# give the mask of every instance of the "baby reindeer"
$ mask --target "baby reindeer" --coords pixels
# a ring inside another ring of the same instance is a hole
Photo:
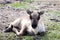
[[[5,28],[7,29],[3,32],[7,32],[12,31],[16,33],[16,35],[20,35],[24,34],[25,29],[29,34],[34,34],[35,35],[39,33],[45,32],[45,29],[44,24],[41,20],[39,23],[40,17],[43,13],[44,15],[44,11],[39,11],[41,12],[27,10],[27,15],[25,15],[17,19],[10,24],[8,28]]]

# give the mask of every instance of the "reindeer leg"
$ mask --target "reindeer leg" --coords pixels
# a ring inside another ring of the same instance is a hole
[[[22,27],[21,25],[21,29],[18,31],[19,30],[13,27],[13,31],[17,34],[16,35],[20,36],[19,35],[21,36],[22,35],[24,30],[25,30],[26,27],[24,26]]]
[[[23,26],[20,31],[18,35],[22,35],[23,33],[26,28],[27,27]]]
[[[17,29],[13,27],[12,31],[13,29],[13,32],[15,32],[17,36],[19,33]]]
[[[10,24],[9,27],[5,28],[4,32],[12,32],[13,25]]]

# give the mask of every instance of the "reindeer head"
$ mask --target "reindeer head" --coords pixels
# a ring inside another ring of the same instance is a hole
[[[40,17],[43,13],[44,15],[44,11],[40,11],[40,12],[27,10],[27,12],[30,16],[30,19],[32,23],[32,27],[35,28],[37,27],[38,23],[39,19],[40,21]]]

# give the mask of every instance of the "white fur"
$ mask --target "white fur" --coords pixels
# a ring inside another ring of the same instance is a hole
[[[29,26],[27,31],[30,32],[32,32],[33,31],[36,35],[39,31],[39,33],[47,31],[45,29],[44,23],[40,24],[42,23],[38,23],[38,24],[37,28],[33,29],[31,25]]]
[[[19,26],[17,25],[20,24],[20,18],[16,19],[14,22],[10,23],[15,26]]]

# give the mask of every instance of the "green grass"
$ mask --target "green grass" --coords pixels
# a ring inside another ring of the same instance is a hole
[[[27,3],[23,3],[18,2],[10,4],[9,4],[11,7],[16,8],[20,8],[27,9],[29,7],[25,4]]]
[[[57,25],[60,23],[54,23],[56,22],[52,23],[55,25],[53,26],[49,26],[48,29],[48,36],[52,38],[58,39],[60,36],[60,32],[59,34],[60,29],[60,25]]]
[[[19,3],[21,2],[15,2],[17,3],[7,4],[10,6],[16,9],[31,9],[29,8],[34,9],[36,8],[33,6],[27,5],[27,2],[23,2]]]
[[[56,15],[56,16],[60,16],[60,11],[58,11],[54,10],[56,11],[52,10],[47,11]]]
[[[24,0],[24,2],[33,2],[35,0]]]

